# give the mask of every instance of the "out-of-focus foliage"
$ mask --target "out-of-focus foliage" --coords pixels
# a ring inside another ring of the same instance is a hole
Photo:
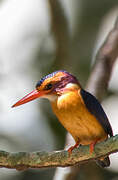
[[[85,85],[91,70],[92,60],[97,50],[105,38],[106,34],[110,29],[118,13],[117,0],[104,0],[100,1],[94,0],[89,1],[81,0],[76,1],[70,0],[21,0],[2,0],[0,6],[0,83],[1,81],[0,96],[1,99],[0,104],[0,149],[4,149],[8,151],[23,151],[52,150],[63,149],[64,145],[66,131],[59,123],[56,119],[47,100],[42,100],[30,103],[15,109],[11,109],[10,106],[21,97],[28,93],[34,88],[36,83],[42,76],[58,69],[65,69],[76,75],[84,87]],[[54,169],[42,170],[30,170],[20,173],[13,170],[0,169],[0,179],[5,180],[26,180],[24,179],[32,180],[47,179],[51,180],[54,173]],[[111,169],[107,170],[102,170],[97,167],[85,165],[81,167],[79,174],[79,179],[83,180],[88,179],[92,179],[96,180],[103,179],[110,179],[118,177],[117,168],[117,163],[112,159]],[[106,101],[104,101],[104,106],[106,109],[115,133],[118,133],[116,123],[117,119],[115,119],[118,115],[116,110],[118,103],[114,101],[118,91],[116,85],[117,77],[116,72],[110,83],[110,95]],[[116,112],[113,114],[112,108]]]

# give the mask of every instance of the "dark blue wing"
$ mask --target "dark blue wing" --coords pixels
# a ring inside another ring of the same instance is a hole
[[[109,137],[113,136],[113,132],[111,126],[107,117],[102,107],[98,101],[93,95],[86,91],[82,89],[81,89],[80,93],[88,110],[89,112],[93,114],[102,126],[107,134],[111,136]]]

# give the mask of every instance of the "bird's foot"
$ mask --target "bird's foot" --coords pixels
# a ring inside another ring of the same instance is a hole
[[[94,150],[94,148],[96,144],[98,141],[98,139],[96,140],[90,144],[90,154],[92,154]]]
[[[78,142],[73,146],[72,146],[67,150],[70,156],[72,153],[73,149],[77,148],[79,144],[79,142]]]

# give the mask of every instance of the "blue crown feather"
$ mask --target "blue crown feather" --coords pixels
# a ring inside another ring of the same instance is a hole
[[[46,79],[52,77],[59,72],[63,72],[69,74],[71,74],[64,70],[59,70],[54,72],[53,72],[47,75],[40,79],[40,81],[38,81],[37,85],[36,83],[36,87],[42,86],[41,85],[44,81]]]

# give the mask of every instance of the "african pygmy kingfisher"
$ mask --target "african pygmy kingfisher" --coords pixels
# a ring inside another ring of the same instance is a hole
[[[76,143],[76,144],[68,149],[68,151],[71,155],[72,150],[78,146],[79,144],[82,145],[90,145],[90,152],[92,153],[94,149],[95,144],[102,141],[106,140],[109,136],[113,136],[113,134],[111,126],[107,117],[102,107],[96,98],[91,94],[83,89],[78,81],[76,77],[66,71],[62,70],[61,70],[54,72],[42,78],[41,79],[36,85],[36,89],[24,97],[11,107],[15,107],[23,104],[33,100],[40,97],[49,99],[51,103],[52,108],[57,117],[61,123],[73,137]],[[105,167],[109,166],[110,162],[109,157],[104,157],[102,158],[97,160],[97,162],[100,166]]]

